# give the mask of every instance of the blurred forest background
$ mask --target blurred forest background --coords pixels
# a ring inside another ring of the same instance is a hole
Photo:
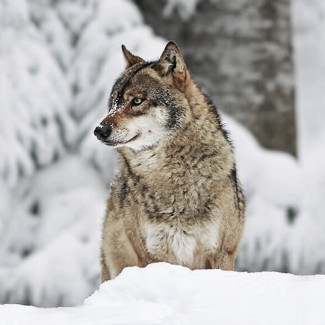
[[[322,207],[325,194],[325,133],[323,125],[325,121],[325,2],[321,0],[155,0],[0,0],[0,302],[31,304],[41,306],[69,306],[81,303],[99,285],[99,250],[101,226],[109,184],[116,170],[114,151],[100,144],[93,135],[93,129],[104,116],[111,87],[124,68],[121,43],[134,53],[148,60],[158,59],[168,39],[179,43],[189,68],[196,80],[209,94],[220,111],[234,143],[239,173],[247,200],[247,221],[237,261],[237,270],[259,271],[272,270],[302,274],[325,273],[325,214]]]

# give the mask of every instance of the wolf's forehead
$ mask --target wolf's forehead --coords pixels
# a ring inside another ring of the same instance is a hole
[[[125,86],[135,74],[135,70],[133,68],[130,72],[128,68],[116,81],[113,87],[113,89],[118,91],[119,90]]]
[[[126,70],[125,71],[117,80],[114,85],[112,90],[112,94],[114,92],[119,93],[119,94],[124,92],[131,84],[132,80],[136,75],[138,76],[140,71],[141,71],[141,75],[145,74],[144,72],[145,68],[152,64],[153,63],[148,62],[147,63],[137,64],[134,66]]]

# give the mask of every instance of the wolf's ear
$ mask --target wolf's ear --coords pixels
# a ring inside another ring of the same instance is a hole
[[[144,63],[145,61],[141,58],[132,54],[132,53],[128,51],[124,45],[122,45],[122,50],[127,64],[127,68],[128,68],[132,66],[137,63]]]
[[[184,89],[185,85],[186,77],[186,66],[183,58],[179,48],[175,42],[170,41],[166,46],[159,60],[153,67],[159,74],[162,77],[172,78],[176,86],[181,89]]]

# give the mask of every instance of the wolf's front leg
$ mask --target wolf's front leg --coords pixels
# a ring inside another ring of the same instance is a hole
[[[101,249],[101,281],[103,282],[115,278],[125,267],[134,266],[142,266],[139,263],[138,257],[132,245],[126,238],[122,238],[119,235],[119,238],[110,238],[111,240],[104,238]]]
[[[101,260],[100,258],[101,266],[101,283],[102,283],[111,279],[110,273],[107,265],[106,264],[103,252],[103,250],[101,250]]]
[[[236,252],[228,252],[224,250],[222,250],[217,253],[213,255],[211,255],[208,259],[208,261],[212,269],[219,269],[229,271],[233,271],[234,269],[235,262]]]

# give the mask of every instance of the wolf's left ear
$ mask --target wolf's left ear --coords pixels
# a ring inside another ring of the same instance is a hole
[[[183,90],[185,86],[186,76],[186,66],[183,58],[179,48],[175,42],[170,41],[166,46],[159,60],[152,68],[157,71],[161,77],[165,77],[169,78],[171,77],[177,87]]]
[[[137,63],[144,63],[145,61],[141,58],[138,56],[133,55],[130,51],[129,52],[123,44],[122,46],[122,50],[127,64],[127,68],[128,68],[132,66]]]

